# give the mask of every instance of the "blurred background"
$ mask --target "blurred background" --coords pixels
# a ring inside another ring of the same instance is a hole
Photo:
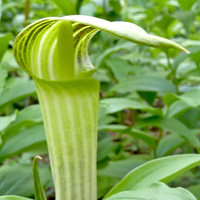
[[[94,16],[111,21],[124,21],[135,23],[149,33],[170,39],[187,48],[192,53],[188,54],[172,49],[157,49],[134,44],[104,32],[97,33],[91,41],[89,47],[89,53],[92,63],[99,70],[93,75],[101,84],[99,111],[99,128],[98,154],[97,158],[98,164],[98,198],[100,199],[120,180],[131,170],[149,160],[174,154],[193,153],[200,153],[200,144],[199,140],[200,132],[200,0],[194,0],[73,0],[69,1],[63,0],[0,0],[0,195],[11,194],[34,198],[32,171],[32,160],[34,156],[41,155],[43,159],[39,165],[41,179],[49,200],[54,198],[54,190],[49,163],[48,153],[40,108],[34,84],[28,75],[20,69],[14,58],[12,47],[16,35],[27,25],[39,19],[46,17],[77,14]],[[200,168],[195,168],[168,184],[173,187],[180,186],[188,189],[200,200]]]

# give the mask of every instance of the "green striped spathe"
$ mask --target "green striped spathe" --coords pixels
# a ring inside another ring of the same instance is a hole
[[[111,22],[93,17],[88,16],[72,15],[74,16],[56,17],[51,17],[39,20],[28,26],[17,36],[14,45],[14,51],[15,57],[21,68],[29,74],[34,80],[42,110],[52,170],[56,193],[56,200],[96,200],[96,159],[97,137],[97,123],[99,92],[99,83],[90,76],[96,71],[89,58],[87,48],[90,40],[99,30],[103,30],[109,33],[139,44],[156,47],[167,48],[173,48],[187,52],[187,50],[172,41],[159,37],[150,35],[141,28],[131,23],[125,22]]]
[[[92,200],[96,199],[96,169],[97,127],[97,123],[99,83],[93,79],[82,79],[70,81],[50,82],[34,78],[42,110],[48,145],[54,182],[56,189],[56,199],[61,200],[65,199],[70,200]]]

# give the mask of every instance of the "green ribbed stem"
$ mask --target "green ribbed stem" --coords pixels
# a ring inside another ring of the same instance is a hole
[[[99,95],[99,82],[93,79],[80,79],[69,81],[46,81],[34,78],[42,110],[48,145],[51,165],[55,187],[56,195],[56,200],[93,200],[97,199],[96,184],[96,162],[97,140],[97,119]]]

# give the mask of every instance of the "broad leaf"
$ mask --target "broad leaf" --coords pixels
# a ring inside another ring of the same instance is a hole
[[[153,183],[152,185],[131,191],[121,192],[114,195],[110,197],[105,199],[106,200],[150,200],[193,200],[197,200],[190,192],[183,188],[171,188],[166,185],[163,183]]]
[[[31,164],[24,164],[13,163],[9,164],[4,164],[4,165],[0,167],[0,195],[17,195],[29,197],[29,196],[33,196],[34,192],[33,179],[32,168]],[[51,175],[50,168],[49,170],[49,165],[44,165],[44,164],[39,166],[40,173],[40,177],[42,182],[42,184],[45,188],[49,186],[48,185],[52,184]]]
[[[131,156],[123,160],[110,161],[106,167],[98,170],[98,175],[109,177],[118,178],[119,180],[121,179],[129,172],[133,169],[140,165],[141,165],[146,162],[150,160],[151,160],[151,156],[145,155],[133,155],[135,156]]]
[[[140,139],[141,140],[146,143],[146,144],[152,148],[154,148],[156,146],[156,142],[154,137],[153,137],[149,134],[143,131],[133,128],[134,129],[130,129],[132,130],[126,132],[126,134],[127,134],[133,137],[134,138]]]
[[[146,163],[143,165],[138,167],[132,171],[126,176],[114,187],[111,190],[106,196],[105,198],[109,197],[114,194],[124,191],[133,190],[143,187],[148,186],[155,182],[160,181],[166,183],[173,179],[182,173],[186,171],[199,165],[200,165],[200,155],[190,154],[187,154],[183,155],[177,155],[156,159]],[[169,168],[169,164],[170,162],[170,166]]]
[[[192,185],[187,188],[198,200],[200,199],[200,192],[199,187],[200,189],[200,184],[195,184],[197,185]]]
[[[121,82],[112,88],[110,92],[114,92],[115,91],[123,94],[134,91],[149,91],[158,92],[162,94],[164,94],[172,92],[176,93],[176,90],[175,85],[174,85],[169,81],[164,78],[157,76],[147,75],[149,76],[146,75],[142,76],[137,76],[129,78],[128,79]]]
[[[31,125],[29,124],[39,123],[43,121],[42,116],[40,105],[36,104],[38,105],[31,105],[27,107],[20,111],[15,121],[10,124],[6,131],[8,132],[11,131],[16,131],[16,129],[19,129],[24,126],[25,128],[26,124]],[[7,134],[6,132],[5,135]]]
[[[200,108],[193,108],[191,109],[190,109],[184,113],[179,118],[180,121],[185,124],[185,125],[191,129],[194,129],[195,132],[197,127],[198,129],[198,125],[200,116]],[[198,131],[197,134],[198,136]]]
[[[158,144],[156,151],[156,155],[157,157],[161,157],[169,155],[176,149],[180,147],[184,144],[186,143],[185,139],[184,139],[177,135],[173,134],[166,136],[161,139]]]
[[[5,116],[0,118],[0,132],[7,128],[14,120],[15,122],[15,120],[17,116],[17,112],[14,112],[13,114],[9,116]]]
[[[0,148],[0,160],[3,160],[7,158],[11,157],[15,155],[21,154],[22,152],[26,152],[32,149],[35,149],[40,147],[40,145],[47,147],[46,146],[46,140],[45,135],[44,128],[43,124],[39,124],[22,130],[21,131],[11,132],[6,132],[7,135],[3,136],[3,143]]]
[[[0,109],[1,109],[6,106],[12,103],[23,99],[33,94],[35,94],[35,88],[34,84],[32,80],[22,80],[16,83],[16,84],[6,88],[2,93],[0,97]]]
[[[142,102],[130,99],[124,98],[109,98],[101,100],[101,103],[103,103],[107,105],[106,108],[107,113],[113,113],[126,109],[137,109],[146,111],[154,115],[162,115],[162,111],[159,109],[154,108]]]
[[[146,143],[146,144],[152,148],[155,148],[156,144],[156,142],[155,138],[148,133],[145,132],[138,129],[132,128],[134,129],[131,129],[128,127],[124,125],[114,124],[105,124],[107,125],[103,124],[105,125],[100,125],[98,126],[98,130],[117,131],[116,132],[123,134],[123,133],[128,135],[134,138],[136,138],[141,140]],[[185,141],[184,139],[181,140]]]
[[[177,117],[179,116],[186,111],[191,108],[191,105],[190,105],[184,101],[183,100],[179,100],[177,101],[176,101],[173,103],[172,104],[169,108],[167,112],[167,117]]]
[[[193,107],[195,107],[200,106],[200,90],[198,89],[193,89],[195,90],[191,90],[178,97],[179,98],[185,102],[189,105]]]
[[[156,24],[161,30],[165,32],[166,31],[168,31],[169,27],[174,21],[175,19],[170,15],[164,15],[160,20],[156,22]]]
[[[0,75],[1,73],[0,80],[0,96],[4,88],[6,82],[7,74],[8,76],[8,71],[6,69],[2,68],[1,64],[0,67]]]
[[[47,151],[46,140],[43,125],[40,123],[43,121],[42,118],[41,110],[39,105],[33,105],[28,107],[27,107],[20,111],[15,121],[12,122],[4,131],[2,135],[2,139],[3,145],[2,143],[0,147],[0,158],[4,159],[16,155],[20,154],[23,152],[31,151],[36,150],[33,152],[33,156],[40,155],[48,152]],[[5,147],[5,153],[1,152]],[[2,124],[2,126],[4,125],[6,124]]]
[[[160,127],[165,130],[170,131],[168,132],[176,134],[182,137],[187,140],[190,144],[198,148],[199,146],[200,148],[200,143],[198,138],[195,134],[195,131],[191,129],[190,129],[185,125],[178,120],[173,118],[167,118],[151,117],[153,118],[149,118],[142,121],[139,126],[142,127],[149,126],[153,126]]]
[[[104,125],[100,125],[98,126],[98,130],[104,130],[113,131],[122,132],[126,132],[128,128],[127,126],[118,124],[102,124]]]
[[[164,102],[169,106],[170,106],[168,111],[167,114],[169,117],[178,116],[184,112],[191,108],[198,107],[200,106],[200,90],[198,89],[194,89],[189,91],[181,95],[169,94],[164,97]]]
[[[196,14],[194,10],[188,10],[184,12],[178,11],[174,14],[174,17],[181,21],[183,24],[185,28],[187,33],[189,34],[190,33],[190,29],[192,26],[195,20]]]
[[[98,192],[98,198],[100,198],[103,196],[117,183],[129,172],[136,167],[150,160],[151,158],[150,156],[146,155],[134,155],[122,160],[110,161],[107,166],[97,171],[97,180],[98,188],[97,186]]]
[[[78,14],[79,12],[80,7],[83,1],[84,0],[51,0],[56,4],[57,4],[58,7],[62,10],[65,15],[69,15]]]
[[[10,33],[3,35],[4,34],[0,34],[0,45],[1,43],[0,50],[0,62],[5,52],[8,48],[9,41],[12,40],[12,36],[13,37],[11,33]],[[0,4],[0,8],[1,10],[1,6]]]
[[[122,50],[132,49],[132,48],[136,45],[128,42],[127,42],[123,44],[119,44],[115,46],[107,48],[102,54],[100,54],[94,62],[95,62],[95,66],[98,68],[100,68],[103,63],[105,60],[107,58],[114,53],[115,53]],[[110,64],[112,65],[110,61],[114,61],[114,59],[108,59],[106,60],[110,63],[106,63],[110,66]],[[124,66],[125,67],[124,65],[122,69],[124,70]],[[118,64],[120,64],[119,61]],[[121,66],[120,67],[121,69]],[[124,71],[123,72],[124,74]],[[116,76],[116,73],[115,74]]]
[[[113,151],[117,149],[119,145],[118,143],[114,143],[110,137],[103,139],[102,140],[98,142],[97,155],[97,161],[99,162],[106,158],[110,156],[111,153],[113,153]]]
[[[127,78],[128,74],[128,73],[133,71],[133,69],[132,65],[130,65],[127,61],[119,59],[114,59],[108,58],[110,59],[106,60],[106,64],[110,69],[111,67],[112,73],[113,71],[114,76],[117,80],[119,82],[123,81]]]
[[[193,5],[193,4],[197,2],[196,0],[188,0],[190,1],[186,0],[178,0],[178,2],[183,10],[190,10]]]

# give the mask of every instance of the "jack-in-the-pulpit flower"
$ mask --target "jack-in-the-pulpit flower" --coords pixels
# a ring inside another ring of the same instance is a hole
[[[89,42],[93,35],[101,29],[112,34],[136,43],[153,47],[174,48],[187,52],[184,48],[173,42],[165,39],[147,34],[143,29],[133,24],[126,22],[111,22],[93,17],[85,16],[79,16],[73,15],[60,18],[53,17],[40,20],[26,27],[17,37],[14,46],[14,51],[16,59],[19,64],[34,80],[42,110],[51,164],[57,200],[96,200],[96,190],[97,186],[96,181],[96,161],[97,139],[97,123],[99,92],[99,82],[91,77],[95,70],[88,57],[87,48]]]

